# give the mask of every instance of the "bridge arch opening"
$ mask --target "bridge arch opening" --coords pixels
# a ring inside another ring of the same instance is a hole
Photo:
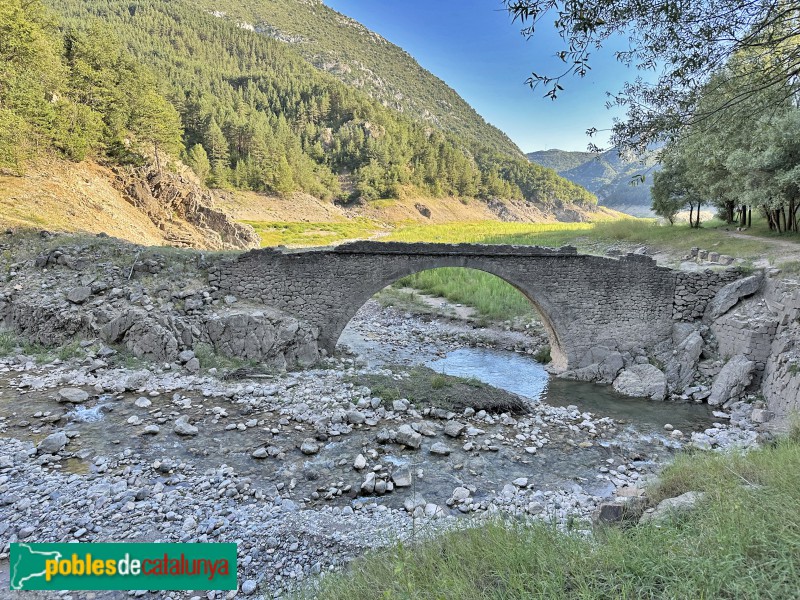
[[[502,323],[510,321],[519,328],[525,327],[538,328],[546,335],[549,347],[549,363],[552,369],[559,373],[567,368],[567,356],[556,325],[546,309],[537,299],[535,291],[526,290],[503,276],[481,268],[461,266],[455,267],[418,268],[409,273],[394,273],[384,281],[379,289],[354,302],[352,313],[338,329],[333,340],[333,346],[339,342],[344,330],[362,308],[372,299],[384,306],[394,306],[415,313],[448,316],[479,324]]]

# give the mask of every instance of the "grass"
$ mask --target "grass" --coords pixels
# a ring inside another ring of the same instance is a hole
[[[497,320],[511,319],[517,317],[536,317],[537,314],[530,301],[517,289],[502,279],[492,274],[472,269],[458,268],[440,268],[417,273],[399,280],[395,285],[402,287],[410,287],[427,294],[443,297],[452,302],[474,307],[481,317]]]
[[[266,247],[282,245],[297,247],[326,245],[347,240],[369,238],[384,230],[381,225],[369,219],[360,218],[339,222],[319,222],[315,223],[297,222],[266,222],[244,221],[254,228],[261,238],[262,246]]]
[[[389,549],[371,553],[353,563],[344,573],[325,576],[310,596],[323,600],[400,599],[631,599],[795,599],[800,589],[800,456],[800,435],[796,433],[778,444],[743,455],[703,454],[681,456],[663,472],[661,482],[651,491],[655,500],[692,490],[707,492],[699,509],[657,525],[650,524],[626,528],[597,528],[591,536],[559,531],[551,523],[496,520],[474,528],[451,532],[415,545],[399,544]]]
[[[505,391],[487,385],[473,378],[464,378],[438,373],[426,367],[419,366],[407,371],[409,376],[401,379],[385,375],[364,374],[349,377],[348,381],[356,385],[369,387],[374,395],[381,398],[386,402],[391,402],[405,397],[420,408],[431,407],[460,413],[469,406],[477,411],[484,410],[491,413],[499,413],[506,412],[519,413],[527,411],[525,403],[516,396]]]

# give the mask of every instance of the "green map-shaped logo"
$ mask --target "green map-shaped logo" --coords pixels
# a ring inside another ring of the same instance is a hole
[[[26,582],[38,578],[45,578],[46,572],[46,560],[60,560],[62,557],[61,553],[56,551],[46,552],[33,550],[28,544],[15,544],[14,549],[13,558],[10,563],[10,590],[19,590],[26,589]]]

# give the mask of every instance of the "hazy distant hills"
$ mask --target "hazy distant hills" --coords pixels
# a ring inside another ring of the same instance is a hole
[[[530,161],[555,170],[562,176],[586,188],[597,196],[601,204],[637,216],[648,216],[652,214],[650,208],[651,204],[650,191],[653,173],[658,167],[653,153],[648,153],[643,160],[626,160],[614,149],[601,153],[553,150],[531,152],[526,155]],[[639,182],[638,175],[645,175],[645,183]]]

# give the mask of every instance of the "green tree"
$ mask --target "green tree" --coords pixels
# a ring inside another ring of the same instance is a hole
[[[590,68],[591,54],[610,40],[622,36],[628,39],[628,49],[616,52],[616,58],[624,64],[657,74],[655,84],[647,76],[626,84],[612,102],[628,109],[627,118],[615,125],[612,143],[645,149],[649,143],[681,131],[686,125],[747,110],[754,100],[761,103],[761,112],[774,106],[769,95],[760,94],[764,90],[781,90],[792,80],[795,94],[800,74],[800,6],[796,0],[719,0],[712,2],[675,2],[671,0],[587,0],[579,2],[560,0],[503,0],[514,19],[522,23],[523,33],[531,37],[552,22],[565,47],[557,53],[565,67],[553,72],[532,74],[529,83],[532,87],[544,86],[546,96],[554,98],[562,92],[566,76],[586,76]],[[734,76],[728,81],[738,86],[738,94],[722,104],[706,106],[701,110],[698,104],[709,77],[733,57],[744,52],[760,56],[766,59],[746,65],[746,77]]]
[[[183,148],[182,141],[182,128],[179,114],[176,110],[168,101],[153,90],[148,90],[140,99],[134,109],[131,129],[135,136],[143,143],[152,148],[157,168],[161,170],[160,150],[169,155],[178,156]]]
[[[201,182],[205,184],[211,172],[211,165],[207,154],[202,144],[198,143],[191,147],[187,154],[187,164],[193,170],[200,180]]]

